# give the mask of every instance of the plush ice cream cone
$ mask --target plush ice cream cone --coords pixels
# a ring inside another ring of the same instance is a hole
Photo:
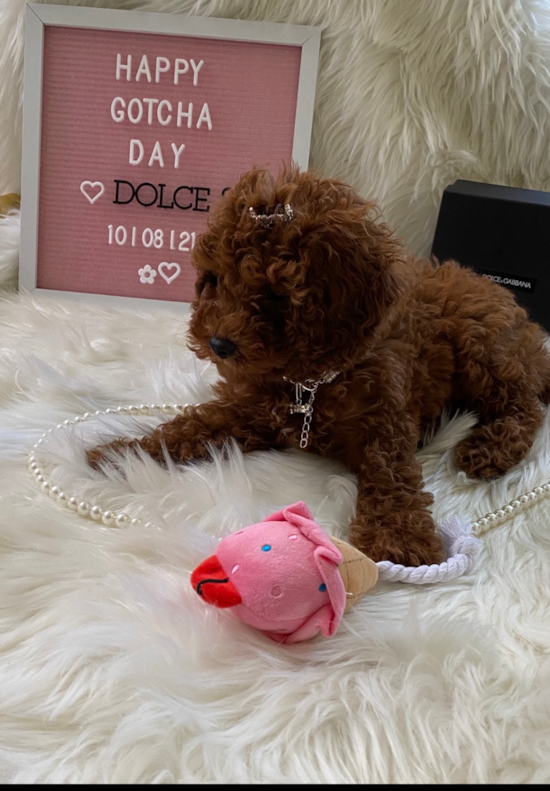
[[[375,562],[359,550],[342,540],[331,536],[331,540],[343,556],[343,561],[338,567],[346,592],[347,600],[344,612],[348,612],[351,607],[367,592],[375,585],[378,579],[378,568]]]
[[[269,516],[262,522],[250,526],[224,537],[219,543],[215,554],[203,561],[191,574],[191,583],[197,594],[207,603],[220,608],[231,608],[235,616],[247,624],[263,631],[274,640],[289,644],[309,639],[320,632],[327,637],[336,634],[342,617],[377,581],[378,569],[375,563],[361,552],[342,540],[329,537],[315,521],[306,505],[300,501]]]

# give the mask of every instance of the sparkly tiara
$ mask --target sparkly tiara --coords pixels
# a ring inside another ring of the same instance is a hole
[[[249,215],[263,228],[272,228],[275,220],[279,219],[286,223],[292,221],[294,214],[290,204],[283,205],[279,203],[274,213],[270,214],[257,214],[252,207],[249,207]]]

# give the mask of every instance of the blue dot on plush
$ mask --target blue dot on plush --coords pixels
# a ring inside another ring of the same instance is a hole
[[[263,546],[262,547],[262,551],[267,551],[271,550],[271,545],[267,544]]]
[[[326,591],[326,587],[327,587],[325,583],[322,583],[319,587],[318,591],[322,592]]]

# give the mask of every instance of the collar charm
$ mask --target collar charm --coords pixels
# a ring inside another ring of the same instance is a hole
[[[290,382],[295,385],[295,403],[290,405],[289,410],[289,414],[303,414],[304,416],[299,446],[302,450],[308,447],[309,441],[309,436],[313,414],[313,407],[316,394],[319,385],[332,382],[339,375],[340,371],[326,371],[319,380],[307,379],[303,382],[296,382],[283,376],[283,379]],[[307,402],[303,401],[305,391],[309,396]]]

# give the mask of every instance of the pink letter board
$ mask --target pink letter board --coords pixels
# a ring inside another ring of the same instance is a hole
[[[22,200],[21,284],[26,290],[154,301],[188,303],[193,299],[195,274],[189,258],[198,235],[205,229],[210,212],[222,193],[253,165],[267,166],[274,172],[292,159],[307,168],[320,32],[313,28],[76,7],[29,5],[27,15]]]

